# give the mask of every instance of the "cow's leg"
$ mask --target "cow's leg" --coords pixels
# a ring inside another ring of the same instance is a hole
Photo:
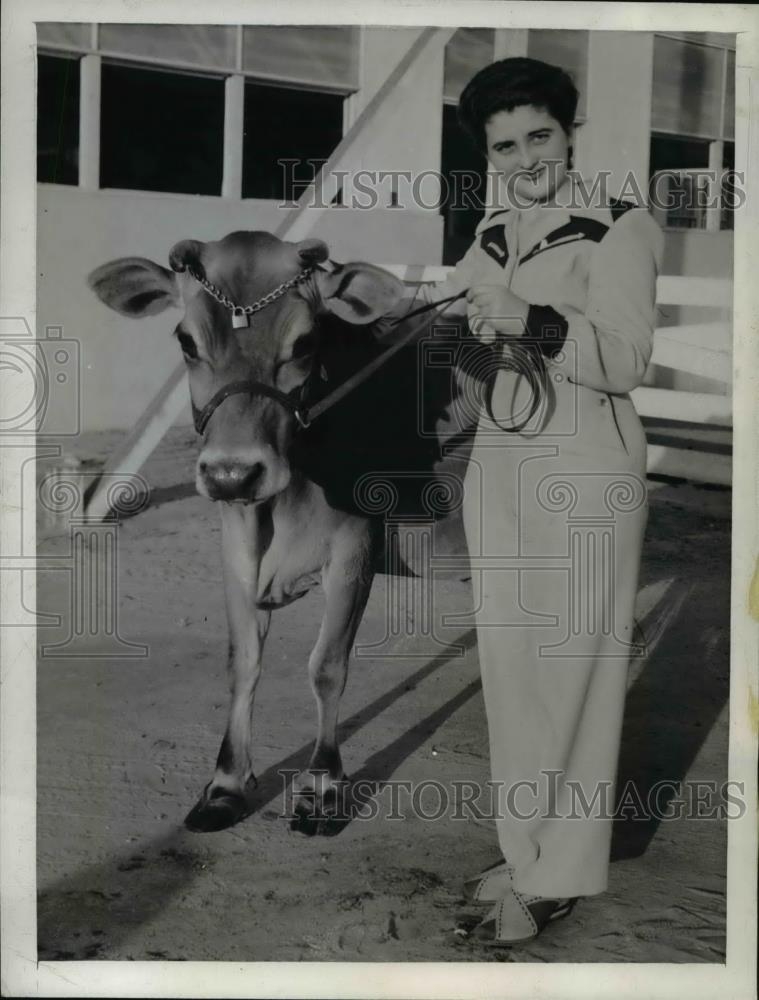
[[[222,504],[222,539],[225,595],[229,629],[229,650],[228,669],[231,697],[227,727],[218,756],[213,778],[206,787],[199,801],[186,818],[186,826],[196,831],[209,832],[223,829],[239,821],[247,813],[246,786],[254,779],[252,761],[252,715],[255,691],[261,670],[261,660],[265,638],[269,627],[270,614],[256,608],[260,548],[258,516],[255,508]]]
[[[318,710],[318,735],[307,771],[300,773],[295,782],[294,811],[301,820],[320,818],[327,803],[344,777],[337,735],[339,704],[346,682],[350,652],[371,588],[379,536],[371,524],[353,528],[334,545],[330,559],[323,571],[323,583],[325,594],[325,609],[318,638],[309,659],[309,675]]]

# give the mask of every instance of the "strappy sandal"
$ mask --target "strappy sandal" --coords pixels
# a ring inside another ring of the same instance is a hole
[[[468,902],[481,905],[491,903],[501,898],[511,887],[513,872],[513,868],[508,861],[500,860],[464,882],[462,887],[463,895]]]
[[[494,904],[486,916],[470,933],[469,937],[492,947],[506,947],[533,939],[551,922],[569,915],[577,902],[577,898],[565,899],[548,898],[522,894],[512,888]]]

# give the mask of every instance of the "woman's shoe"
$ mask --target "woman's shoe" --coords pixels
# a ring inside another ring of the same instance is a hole
[[[520,893],[511,887],[500,899],[496,901],[484,919],[472,930],[470,937],[493,947],[506,947],[533,939],[550,923],[570,914],[578,898],[564,899],[548,898]]]
[[[493,902],[499,899],[510,890],[513,876],[513,868],[507,861],[503,860],[492,865],[463,882],[463,894],[469,903],[485,904]]]

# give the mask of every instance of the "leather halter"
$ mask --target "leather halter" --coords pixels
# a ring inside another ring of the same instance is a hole
[[[198,409],[193,402],[192,409],[195,428],[198,434],[202,435],[211,417],[220,404],[230,396],[244,393],[268,397],[279,403],[293,415],[300,427],[304,429],[308,427],[310,423],[304,415],[295,399],[295,395],[301,395],[300,390],[296,390],[294,394],[285,394],[276,388],[256,380],[242,380],[229,383],[217,391],[202,409]]]

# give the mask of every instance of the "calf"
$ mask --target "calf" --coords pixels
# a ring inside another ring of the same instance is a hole
[[[387,272],[367,264],[333,265],[324,242],[312,239],[288,244],[265,232],[235,232],[217,242],[182,241],[171,250],[168,269],[144,258],[125,258],[102,265],[89,276],[89,285],[105,304],[128,317],[143,317],[173,306],[184,312],[174,331],[186,363],[193,409],[201,440],[196,466],[196,490],[220,505],[224,586],[229,629],[230,710],[213,777],[184,822],[195,831],[217,831],[238,822],[249,810],[253,775],[251,714],[271,612],[301,596],[321,580],[325,597],[324,616],[307,666],[318,709],[318,734],[308,767],[296,781],[295,809],[304,816],[322,808],[344,775],[337,737],[338,707],[346,681],[349,654],[369,593],[384,536],[382,518],[361,507],[354,487],[365,471],[412,469],[430,475],[439,443],[417,436],[419,392],[414,348],[402,350],[385,369],[308,428],[302,408],[383,350],[376,337],[387,326],[387,316],[402,316],[404,285]],[[445,372],[423,402],[440,412],[450,401],[451,372]]]

